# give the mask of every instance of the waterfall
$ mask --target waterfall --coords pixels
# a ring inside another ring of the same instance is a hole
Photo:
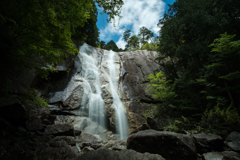
[[[99,127],[106,128],[105,118],[105,109],[104,102],[101,96],[101,85],[99,77],[100,77],[100,72],[98,67],[97,60],[92,57],[92,54],[90,55],[87,54],[88,45],[84,44],[80,49],[80,54],[82,66],[81,76],[84,83],[83,82],[84,88],[84,93],[82,99],[81,110],[84,110],[87,106],[88,104],[88,114],[91,121],[88,121],[88,126],[93,124],[92,123],[92,121],[97,123],[100,126],[94,127],[88,127],[86,131],[87,133],[92,134],[101,134],[98,130]],[[100,135],[101,137],[105,137],[105,135]]]
[[[84,112],[88,107],[88,122],[87,127],[83,128],[85,133],[94,134],[98,134],[104,140],[106,137],[106,118],[105,107],[109,106],[109,104],[105,106],[104,97],[102,97],[102,91],[101,87],[110,85],[109,90],[110,99],[112,96],[112,104],[110,106],[114,106],[115,116],[115,126],[121,140],[126,140],[129,134],[127,117],[125,110],[118,93],[118,81],[121,76],[117,74],[117,65],[120,65],[115,63],[115,58],[119,58],[115,52],[111,51],[104,51],[104,54],[103,54],[95,49],[91,49],[86,43],[80,49],[80,59],[82,68],[81,73],[77,74],[81,76],[81,80],[83,88],[83,94],[80,98],[82,99],[81,104],[81,109],[80,107],[81,113],[80,117],[84,117]],[[101,69],[101,65],[106,66]],[[105,84],[108,83],[108,85]]]
[[[115,53],[116,52],[110,51],[108,62],[109,76],[109,81],[112,94],[114,107],[115,109],[115,114],[118,130],[120,137],[121,140],[127,139],[129,133],[128,130],[128,124],[126,115],[123,104],[122,103],[119,96],[117,88],[118,84],[118,79],[116,73],[116,68],[114,63],[114,59]]]

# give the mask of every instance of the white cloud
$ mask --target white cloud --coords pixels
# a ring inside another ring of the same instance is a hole
[[[122,35],[117,42],[116,43],[116,44],[118,47],[119,48],[125,49],[126,42],[124,41]]]
[[[123,4],[121,15],[122,15],[122,19],[120,19],[120,25],[118,29],[115,28],[112,23],[109,23],[105,29],[101,30],[100,31],[100,39],[106,41],[106,42],[112,39],[113,36],[116,35],[121,36],[119,39],[116,44],[117,44],[119,48],[125,48],[125,44],[126,44],[123,40],[121,34],[122,36],[123,32],[127,29],[131,30],[133,34],[137,35],[141,27],[144,26],[155,33],[156,34],[158,34],[159,29],[157,26],[159,19],[161,19],[163,15],[165,7],[165,3],[161,0],[124,0],[124,6]],[[118,22],[118,20],[117,19],[116,22],[116,26]]]

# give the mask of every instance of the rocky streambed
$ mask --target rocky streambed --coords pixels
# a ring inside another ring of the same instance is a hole
[[[29,106],[24,106],[20,104],[10,105],[9,109],[13,110],[17,107],[20,113],[18,117],[4,116],[11,123],[1,121],[0,154],[0,159],[7,160],[47,160],[45,159],[54,160],[93,160],[97,159],[102,160],[184,160],[240,160],[240,133],[233,132],[224,139],[218,135],[201,133],[195,134],[184,134],[165,131],[161,131],[153,130],[151,124],[144,124],[138,128],[129,136],[127,140],[117,140],[117,136],[104,142],[99,135],[93,135],[76,130],[75,130],[73,124],[63,123],[54,115],[50,114],[49,110],[43,107]],[[33,117],[32,112],[37,115]]]

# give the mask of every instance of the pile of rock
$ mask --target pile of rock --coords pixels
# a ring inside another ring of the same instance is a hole
[[[240,154],[239,156],[240,148],[240,133],[236,132],[233,132],[227,136],[225,143],[223,138],[217,135],[211,134],[199,133],[201,134],[183,134],[165,131],[158,131],[150,129],[145,124],[138,128],[134,133],[130,135],[127,141],[127,148],[132,149],[138,152],[144,153],[149,152],[147,153],[158,154],[162,156],[167,160],[187,160],[185,159],[194,160],[240,160]],[[156,127],[156,125],[153,126]],[[139,132],[136,131],[139,130]]]

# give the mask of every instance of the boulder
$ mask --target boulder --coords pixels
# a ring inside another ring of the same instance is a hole
[[[42,124],[46,125],[50,125],[54,124],[54,122],[56,118],[56,116],[54,115],[49,114],[45,114],[41,116],[41,118]]]
[[[80,156],[80,154],[76,146],[72,146],[68,145],[66,141],[54,141],[56,142],[51,142],[49,146],[38,148],[38,152],[35,153],[37,158],[35,159],[39,160],[54,159],[58,160],[75,159]]]
[[[146,130],[150,129],[150,126],[146,123],[143,124],[131,133],[131,134],[136,133],[140,131]]]
[[[128,149],[132,149],[138,152],[144,153],[147,152],[161,155],[168,160],[176,160],[176,156],[178,160],[195,160],[196,158],[196,151],[194,141],[192,137],[191,136],[177,133],[165,131],[147,130],[143,131],[140,131],[129,136],[128,140],[127,141],[127,147]]]
[[[119,150],[126,149],[126,141],[124,140],[110,140],[105,144],[105,148],[106,147],[113,150]]]
[[[72,125],[68,124],[53,124],[55,125],[50,125],[46,127],[45,132],[45,134],[49,135],[62,136],[74,136],[74,130]]]
[[[126,150],[116,151],[110,150],[104,147],[90,152],[88,152],[79,157],[78,160],[114,160],[165,160],[161,155],[146,153],[139,153],[133,150]]]
[[[233,132],[229,134],[226,139],[225,143],[227,146],[235,151],[236,151],[240,152],[240,133],[238,132]]]
[[[100,137],[99,135],[93,135],[85,133],[83,133],[79,136],[81,137],[77,140],[77,143],[79,143],[80,148],[85,148],[83,147],[89,146],[95,149],[100,148],[103,144],[102,145],[103,141]]]
[[[82,98],[84,94],[84,92],[88,92],[89,91],[84,91],[84,85],[82,78],[76,75],[76,76],[72,78],[72,79],[69,83],[67,88],[64,91],[62,95],[62,101],[65,108],[66,109],[72,109],[79,108],[81,106],[82,102]]]
[[[193,137],[196,141],[197,152],[203,154],[201,153],[205,153],[213,151],[223,151],[223,146],[224,146],[222,137],[218,135],[213,134],[209,134],[202,133],[198,134],[193,134]]]
[[[240,160],[240,155],[238,153],[231,151],[225,151],[223,152],[214,152],[204,153],[203,156],[204,160]]]

